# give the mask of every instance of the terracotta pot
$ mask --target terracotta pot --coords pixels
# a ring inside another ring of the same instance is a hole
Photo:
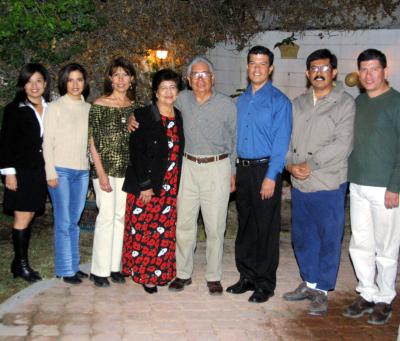
[[[298,54],[299,49],[299,45],[298,45],[294,43],[292,44],[284,44],[279,46],[280,54],[281,52],[281,58],[284,59],[296,59]]]

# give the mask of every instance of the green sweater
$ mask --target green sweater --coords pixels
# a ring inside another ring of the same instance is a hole
[[[354,133],[354,148],[350,156],[348,166],[348,180],[353,183],[368,186],[384,187],[388,190],[396,193],[400,192],[400,93],[391,88],[388,91],[374,98],[369,98],[366,93],[359,95],[356,100],[356,113]]]

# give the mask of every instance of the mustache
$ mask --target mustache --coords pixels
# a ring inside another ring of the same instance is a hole
[[[326,79],[322,76],[317,75],[317,76],[314,77],[313,80],[318,80],[319,79],[324,80]]]

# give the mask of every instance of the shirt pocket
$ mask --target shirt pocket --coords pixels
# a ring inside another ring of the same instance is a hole
[[[317,116],[313,118],[312,123],[312,129],[310,130],[310,134],[308,148],[308,152],[312,153],[317,151],[321,148],[326,146],[330,144],[335,138],[336,123],[332,114],[327,112]]]

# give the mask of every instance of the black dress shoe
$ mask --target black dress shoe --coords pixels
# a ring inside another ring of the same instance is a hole
[[[256,303],[263,303],[267,301],[268,301],[268,299],[274,295],[274,293],[261,288],[257,288],[253,294],[252,294],[248,300],[249,302]]]
[[[169,288],[169,290],[174,291],[180,291],[184,290],[184,286],[190,285],[192,282],[191,278],[187,279],[182,279],[177,277],[170,283]]]
[[[89,277],[88,274],[80,270],[78,272],[77,270],[76,276],[77,274],[78,278],[83,279],[83,278],[87,278]]]
[[[153,294],[158,292],[157,286],[151,287],[147,286],[144,284],[143,283],[143,287],[146,293],[147,292],[149,294]]]
[[[252,283],[247,279],[240,279],[237,283],[227,288],[226,290],[228,293],[237,294],[241,294],[246,292],[255,290],[255,287],[253,283]]]
[[[77,285],[82,283],[82,281],[76,274],[73,276],[66,276],[62,277],[64,282],[68,283],[69,284]]]
[[[117,283],[125,283],[125,279],[123,275],[119,272],[111,272],[111,278],[112,282]]]
[[[109,281],[108,281],[107,277],[103,277],[97,276],[93,274],[90,274],[90,280],[93,281],[96,286],[101,287],[109,287],[110,285]]]

